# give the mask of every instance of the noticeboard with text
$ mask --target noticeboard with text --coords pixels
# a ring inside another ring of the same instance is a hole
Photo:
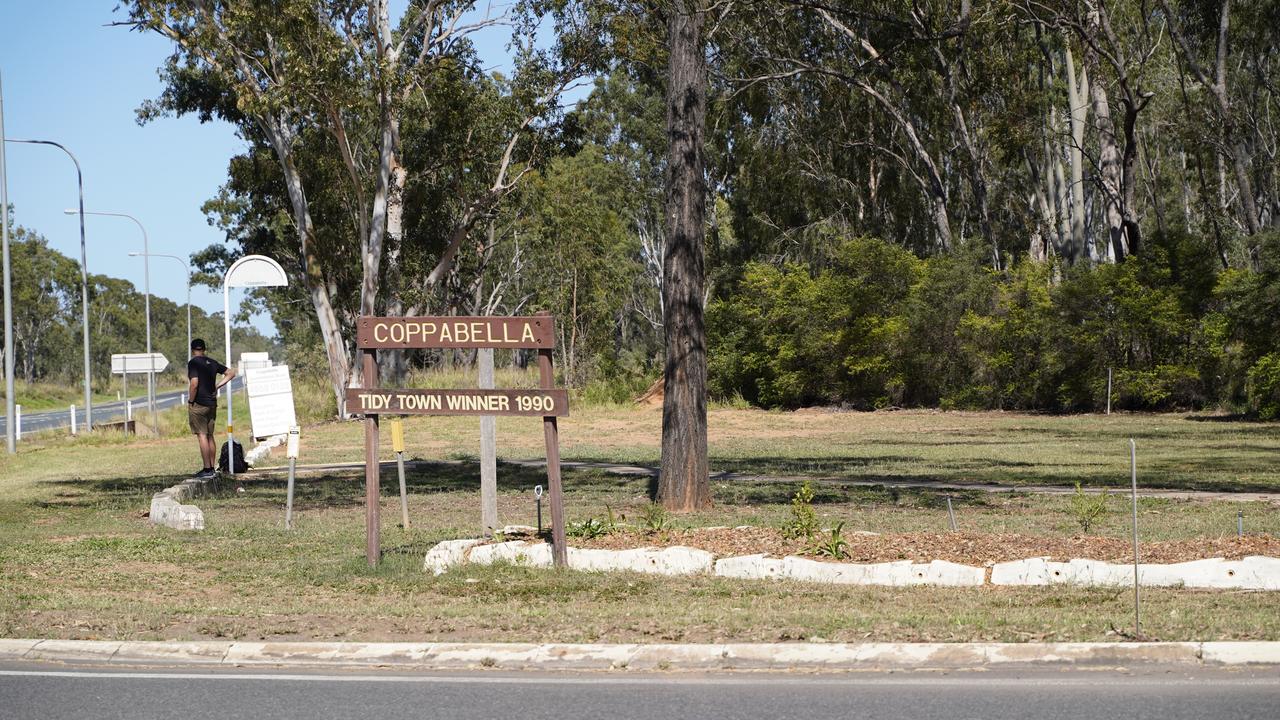
[[[288,365],[276,365],[278,366],[250,368],[245,371],[245,378],[250,416],[251,431],[252,437],[261,438],[288,434],[291,428],[297,424]]]
[[[379,421],[381,415],[540,416],[543,420],[552,515],[552,555],[555,565],[565,567],[567,559],[559,453],[557,418],[569,415],[567,390],[555,387],[552,360],[555,343],[555,322],[551,314],[503,317],[481,316],[360,317],[357,323],[357,343],[361,356],[361,387],[347,387],[344,399],[347,412],[365,417],[366,558],[371,566],[380,560],[380,488]],[[536,350],[540,383],[537,389],[463,389],[379,388],[377,351],[412,349],[485,349]]]

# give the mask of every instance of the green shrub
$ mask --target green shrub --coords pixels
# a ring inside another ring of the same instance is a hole
[[[1280,419],[1280,353],[1273,352],[1263,356],[1248,370],[1247,393],[1250,407],[1262,420],[1271,420]]]
[[[817,530],[818,524],[816,514],[811,504],[814,498],[814,490],[811,480],[805,479],[792,499],[790,514],[781,527],[782,534],[789,539],[812,539]]]
[[[847,547],[849,543],[843,538],[842,530],[845,523],[841,521],[836,527],[829,529],[827,534],[811,541],[807,551],[820,556],[841,559],[848,557]]]
[[[671,529],[671,520],[670,515],[666,508],[659,503],[648,503],[641,512],[641,520],[647,533],[653,534]]]
[[[1107,494],[1105,488],[1101,494],[1086,493],[1079,482],[1075,483],[1075,491],[1071,499],[1070,509],[1071,513],[1083,532],[1087,534],[1099,518],[1106,512]]]

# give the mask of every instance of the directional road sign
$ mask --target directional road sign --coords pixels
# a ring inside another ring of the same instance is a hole
[[[169,361],[160,353],[130,353],[126,354],[112,354],[112,374],[135,374],[158,373],[163,371],[168,367]]]

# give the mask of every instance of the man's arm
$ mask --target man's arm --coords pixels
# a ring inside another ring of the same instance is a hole
[[[236,369],[233,367],[229,367],[224,374],[224,380],[215,389],[220,390],[236,376]]]
[[[189,386],[187,395],[188,403],[190,404],[194,404],[198,385],[198,378],[192,376],[189,380]]]

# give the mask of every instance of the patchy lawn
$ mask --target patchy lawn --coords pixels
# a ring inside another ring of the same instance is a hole
[[[1119,590],[1075,588],[878,588],[532,570],[508,566],[459,568],[435,578],[421,570],[423,554],[441,539],[474,535],[479,519],[474,418],[425,418],[407,423],[413,456],[461,461],[422,464],[409,472],[411,529],[400,528],[394,470],[383,474],[383,564],[373,571],[364,564],[363,481],[359,471],[300,477],[293,532],[283,531],[284,474],[247,478],[244,491],[198,500],[209,527],[199,534],[154,527],[142,516],[152,493],[194,470],[191,439],[46,438],[24,444],[18,456],[0,460],[0,635],[78,638],[649,641],[906,640],[1103,640],[1131,623],[1131,595]],[[712,413],[712,467],[770,474],[822,476],[814,502],[821,526],[883,533],[883,542],[973,542],[976,554],[1005,534],[1061,546],[1122,547],[1129,530],[1127,498],[1114,492],[1091,534],[1083,537],[1067,496],[952,492],[961,534],[949,534],[945,495],[934,491],[869,488],[841,482],[878,478],[1112,484],[1127,482],[1127,436],[1138,437],[1144,486],[1280,488],[1274,463],[1277,425],[1191,420],[1181,416],[1068,417],[940,413],[775,413],[718,409]],[[1279,594],[1144,589],[1144,631],[1161,640],[1280,639]],[[1237,511],[1243,510],[1249,543],[1269,543],[1280,534],[1280,513],[1272,503],[1142,499],[1139,522],[1144,543],[1202,544],[1208,555],[1233,547]],[[561,423],[566,458],[651,463],[657,458],[658,412],[650,409],[588,408]],[[674,534],[704,526],[778,527],[788,516],[796,482],[741,479],[714,483],[714,509],[672,518]],[[649,480],[587,469],[565,471],[569,521],[609,517],[639,533]],[[502,464],[498,510],[502,523],[535,524],[532,486],[546,481],[539,469]],[[359,460],[361,433],[357,423],[330,423],[304,431],[304,462]],[[530,459],[542,453],[538,420],[499,419],[500,455]],[[860,535],[870,552],[877,539]]]

